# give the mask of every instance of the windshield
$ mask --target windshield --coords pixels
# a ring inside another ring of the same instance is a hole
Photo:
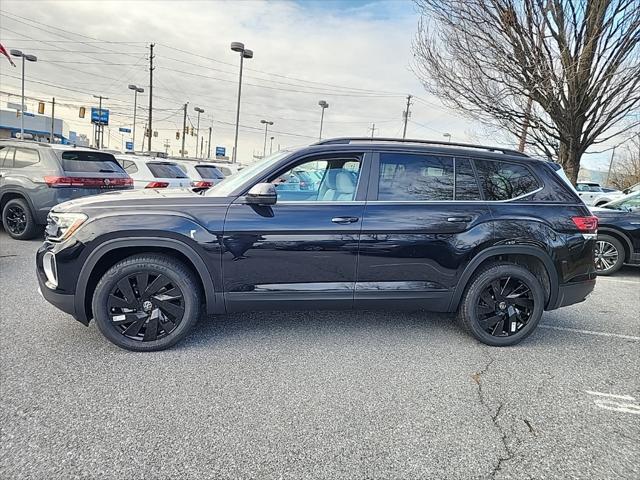
[[[209,189],[206,196],[223,197],[228,196],[236,189],[245,183],[249,179],[259,172],[282,159],[291,153],[287,151],[280,151],[264,158],[256,163],[245,168],[231,176],[227,177],[215,186]]]
[[[618,210],[629,212],[640,212],[640,191],[637,191],[619,199],[608,203],[603,206],[603,208]]]

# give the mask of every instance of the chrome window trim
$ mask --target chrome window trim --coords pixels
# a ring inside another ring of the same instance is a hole
[[[282,205],[357,205],[364,205],[368,202],[362,200],[344,201],[306,201],[277,201],[275,206]]]

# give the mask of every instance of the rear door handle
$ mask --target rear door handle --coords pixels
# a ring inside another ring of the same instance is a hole
[[[359,219],[359,217],[350,217],[346,216],[348,217],[335,217],[331,219],[332,222],[338,224],[348,224],[357,222]]]
[[[448,217],[447,220],[449,222],[470,222],[472,221],[472,217],[470,216],[451,216],[453,217]]]

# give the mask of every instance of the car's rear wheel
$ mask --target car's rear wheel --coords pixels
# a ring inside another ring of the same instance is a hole
[[[528,336],[536,327],[544,310],[545,292],[538,278],[525,268],[519,265],[508,263],[496,263],[477,273],[472,279],[463,296],[459,311],[459,316],[462,324],[475,338],[486,344],[494,346],[506,346],[516,344]]]
[[[2,211],[2,221],[4,229],[12,238],[20,240],[27,240],[37,236],[38,229],[33,215],[27,201],[21,198],[15,198],[8,201],[5,205]]]
[[[174,345],[187,335],[188,331],[195,325],[200,314],[201,295],[199,285],[192,271],[182,263],[164,255],[150,254],[131,256],[119,262],[109,269],[99,281],[94,293],[92,307],[96,322],[103,335],[113,343],[122,348],[135,351],[152,351],[165,349]]]
[[[623,265],[625,257],[625,251],[621,242],[614,237],[602,234],[604,235],[598,235],[594,253],[596,270],[599,275],[610,275],[618,271]]]

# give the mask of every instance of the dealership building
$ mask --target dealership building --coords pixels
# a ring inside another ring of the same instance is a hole
[[[26,134],[30,135],[32,139],[39,141],[49,142],[51,134],[52,118],[48,116],[35,114],[26,112],[24,116],[24,126],[25,138],[29,138]],[[21,130],[21,120],[19,112],[15,110],[6,110],[2,109],[0,112],[0,139],[19,138],[19,134]],[[61,119],[53,117],[53,132],[55,143],[70,143],[70,135],[74,133],[69,131],[68,125]]]

